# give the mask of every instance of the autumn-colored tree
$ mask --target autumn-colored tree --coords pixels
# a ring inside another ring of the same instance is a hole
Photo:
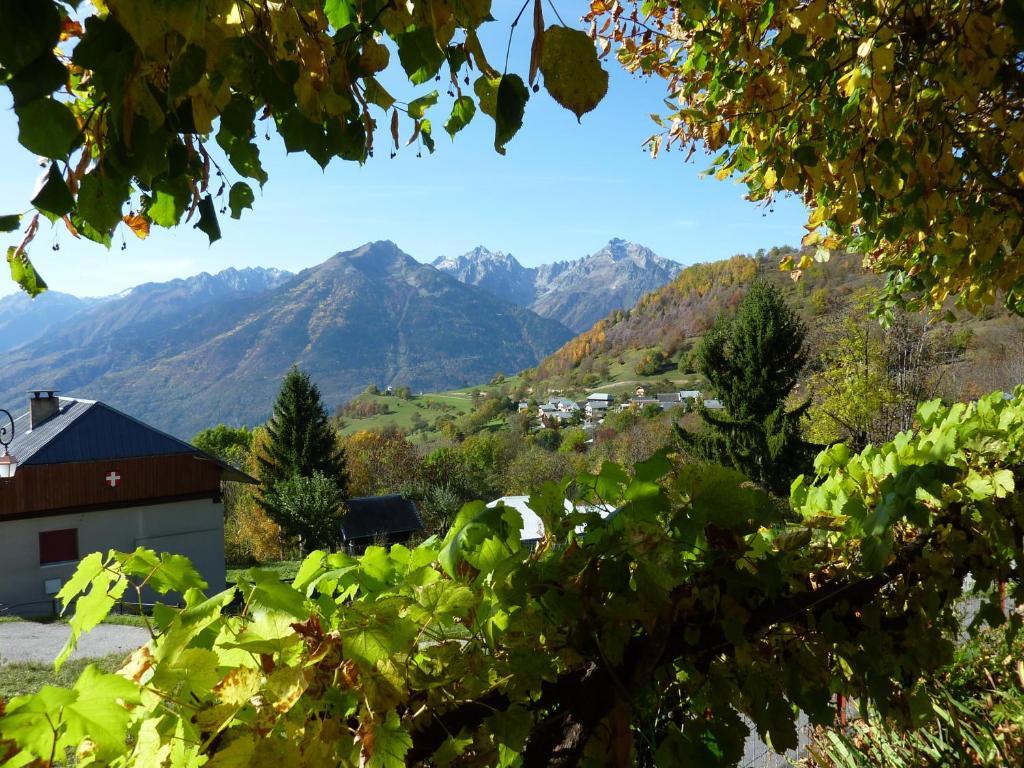
[[[115,229],[122,223],[143,239],[153,226],[172,227],[191,220],[213,242],[220,237],[218,213],[238,218],[256,202],[252,182],[263,185],[268,179],[255,138],[269,127],[275,128],[288,152],[305,152],[323,167],[333,159],[361,162],[384,145],[400,146],[404,123],[418,147],[434,149],[434,124],[427,114],[440,100],[439,90],[430,88],[443,72],[453,96],[443,128],[453,138],[481,111],[494,120],[494,147],[500,154],[521,127],[530,89],[540,76],[553,99],[579,116],[593,109],[605,94],[608,78],[586,33],[560,24],[545,25],[541,3],[535,2],[533,55],[527,79],[491,66],[476,31],[491,18],[489,0],[449,3],[378,0],[254,3],[141,0],[111,0],[81,5],[75,0],[0,1],[0,85],[9,89],[19,123],[18,140],[25,149],[48,160],[43,183],[31,201],[31,212],[0,215],[0,233],[24,228],[24,233],[6,254],[15,280],[33,296],[47,287],[27,254],[42,217],[61,222],[71,234],[110,246]],[[400,100],[382,84],[394,80],[381,74],[400,68],[415,93]]]
[[[670,92],[671,111],[657,120],[663,129],[648,141],[653,154],[672,146],[692,152],[699,146],[716,155],[708,172],[721,180],[737,174],[747,186],[749,199],[769,205],[779,194],[796,193],[810,208],[804,245],[861,252],[868,267],[892,275],[886,286],[887,301],[939,307],[949,298],[974,311],[1001,297],[1014,311],[1024,311],[1024,130],[1019,116],[1024,106],[1020,61],[1024,48],[1024,12],[1019,2],[961,0],[939,3],[773,0],[769,2],[647,0],[621,3],[599,0],[591,5],[592,30],[602,50],[614,49],[626,69],[664,77]],[[810,254],[788,262],[798,269],[812,262]]]
[[[421,459],[416,449],[407,439],[404,434],[398,431],[386,433],[380,431],[360,430],[343,439],[343,443],[349,479],[349,492],[351,496],[365,496],[399,492],[412,484],[416,480]]]

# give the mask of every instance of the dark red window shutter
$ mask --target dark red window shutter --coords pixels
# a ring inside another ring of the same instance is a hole
[[[40,565],[79,560],[78,552],[77,529],[62,529],[58,530],[39,532]]]

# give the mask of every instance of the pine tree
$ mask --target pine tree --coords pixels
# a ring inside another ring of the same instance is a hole
[[[348,481],[344,455],[331,425],[318,388],[305,373],[294,366],[285,376],[274,407],[272,416],[266,427],[268,438],[266,449],[258,455],[261,484],[260,504],[274,520],[290,533],[274,504],[274,490],[279,484],[297,477],[311,478],[316,473],[323,474],[343,490],[347,488]]]
[[[714,327],[705,335],[697,354],[699,369],[708,380],[726,410],[722,415],[700,406],[699,410],[705,429],[697,434],[678,430],[683,447],[703,460],[732,467],[777,495],[788,494],[790,482],[798,475],[809,470],[815,447],[802,440],[799,423],[810,401],[789,412],[784,406],[806,361],[804,346],[806,329],[800,318],[785,302],[777,288],[759,279],[752,286],[731,318],[720,316]]]

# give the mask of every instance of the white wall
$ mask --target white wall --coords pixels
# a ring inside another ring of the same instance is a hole
[[[138,546],[185,555],[208,583],[210,592],[223,590],[225,583],[223,504],[206,499],[0,522],[0,605],[9,607],[11,613],[19,615],[51,613],[52,603],[44,588],[44,582],[51,579],[68,580],[78,563],[40,565],[38,533],[45,531],[73,528],[78,529],[78,553],[81,558],[97,550],[106,553],[109,549],[132,551]],[[154,596],[149,594],[145,599],[152,602]]]

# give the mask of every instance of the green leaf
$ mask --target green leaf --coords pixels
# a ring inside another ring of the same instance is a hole
[[[58,218],[70,212],[74,206],[74,199],[67,185],[57,167],[56,163],[51,163],[47,176],[47,180],[39,192],[32,200],[32,205],[42,212],[54,218]]]
[[[505,146],[518,131],[522,125],[526,102],[529,98],[529,89],[518,75],[503,75],[497,85],[495,98],[494,117],[496,125],[494,146],[500,154],[505,154]]]
[[[191,198],[191,194],[184,177],[179,176],[172,180],[162,180],[155,185],[146,213],[155,224],[166,227],[173,227],[179,222]]]
[[[100,233],[109,233],[121,219],[123,202],[129,197],[130,189],[127,180],[111,176],[101,167],[97,167],[82,178],[79,188],[78,203],[78,213],[81,218]]]
[[[552,25],[544,32],[543,49],[539,71],[543,74],[545,87],[555,101],[575,114],[578,120],[586,113],[594,109],[606,95],[608,86],[608,73],[601,67],[593,40],[585,32],[558,25]]]
[[[818,154],[816,150],[813,146],[804,144],[798,147],[793,151],[793,158],[802,165],[810,167],[815,167],[818,162]]]
[[[0,0],[0,66],[16,74],[56,46],[61,30],[61,18],[55,3],[50,0],[33,0],[29,3],[22,0]]]
[[[119,571],[103,566],[97,571],[92,571],[94,562],[84,572],[81,568],[75,573],[94,574],[89,581],[89,590],[83,594],[75,590],[66,590],[72,582],[68,582],[57,595],[58,599],[67,607],[72,595],[79,594],[74,603],[75,611],[68,623],[71,631],[64,647],[55,660],[55,668],[59,669],[75,649],[81,634],[90,631],[104,620],[127,589],[128,582]]]
[[[98,758],[108,760],[124,753],[127,728],[131,715],[125,705],[141,702],[140,689],[129,680],[117,675],[101,672],[91,663],[85,668],[74,687],[78,695],[74,702],[66,704],[62,712],[68,738],[76,746],[88,737],[96,745],[95,753]]]
[[[309,610],[304,599],[304,595],[291,586],[283,583],[274,571],[257,569],[247,570],[238,585],[247,605],[254,609],[265,609],[283,612],[301,620],[309,618]]]
[[[66,157],[79,134],[79,128],[76,120],[70,109],[66,105],[51,98],[42,98],[15,108],[19,121],[19,142],[25,147],[36,154],[49,158],[58,159]]]
[[[364,95],[367,101],[380,107],[385,111],[390,109],[395,102],[394,97],[373,77],[368,77],[364,79],[365,94]]]
[[[429,119],[423,119],[420,124],[420,137],[430,153],[433,153],[435,148],[435,143],[432,136],[432,125]]]
[[[67,68],[48,50],[41,56],[12,77],[7,83],[12,95],[15,106],[21,105],[49,95],[66,84],[68,77]]]
[[[476,105],[472,98],[467,96],[461,96],[455,101],[449,118],[444,127],[447,133],[452,137],[468,125],[474,116],[476,111]]]
[[[25,291],[31,296],[34,297],[47,290],[47,285],[31,263],[24,251],[19,253],[17,247],[11,246],[7,252],[7,259],[10,267],[12,279]]]
[[[10,215],[4,215],[0,216],[0,232],[9,232],[17,230],[20,225],[21,214],[14,214]]]
[[[416,119],[422,119],[427,108],[437,103],[439,94],[436,90],[416,99],[409,103],[407,110],[409,117]]]
[[[6,738],[11,739],[30,754],[47,759],[53,751],[55,736],[50,718],[77,698],[76,691],[47,685],[42,687],[36,694],[28,696],[19,696],[12,699],[6,704],[6,714],[0,718],[0,732]]]
[[[324,6],[324,11],[330,25],[338,30],[354,22],[354,8],[351,0],[326,0]]]
[[[399,58],[402,66],[412,83],[418,85],[428,81],[436,75],[445,59],[445,52],[438,46],[433,29],[429,26],[421,26],[411,31],[400,34],[395,38],[398,46]]]
[[[251,209],[254,201],[254,194],[249,185],[243,182],[237,182],[231,186],[229,193],[229,204],[231,211],[231,217],[235,219],[239,219],[243,209]]]
[[[396,712],[392,710],[388,712],[386,719],[382,722],[377,719],[372,725],[372,740],[368,742],[364,741],[362,749],[365,760],[359,763],[367,768],[405,768],[405,755],[412,746],[412,737],[402,726]]]
[[[198,46],[190,45],[174,59],[171,67],[168,85],[168,95],[172,98],[177,98],[183,96],[195,85],[199,82],[206,71],[206,52]]]
[[[207,235],[211,244],[221,238],[221,233],[212,196],[207,194],[200,202],[198,206],[200,217],[198,221],[194,226],[199,229]]]

